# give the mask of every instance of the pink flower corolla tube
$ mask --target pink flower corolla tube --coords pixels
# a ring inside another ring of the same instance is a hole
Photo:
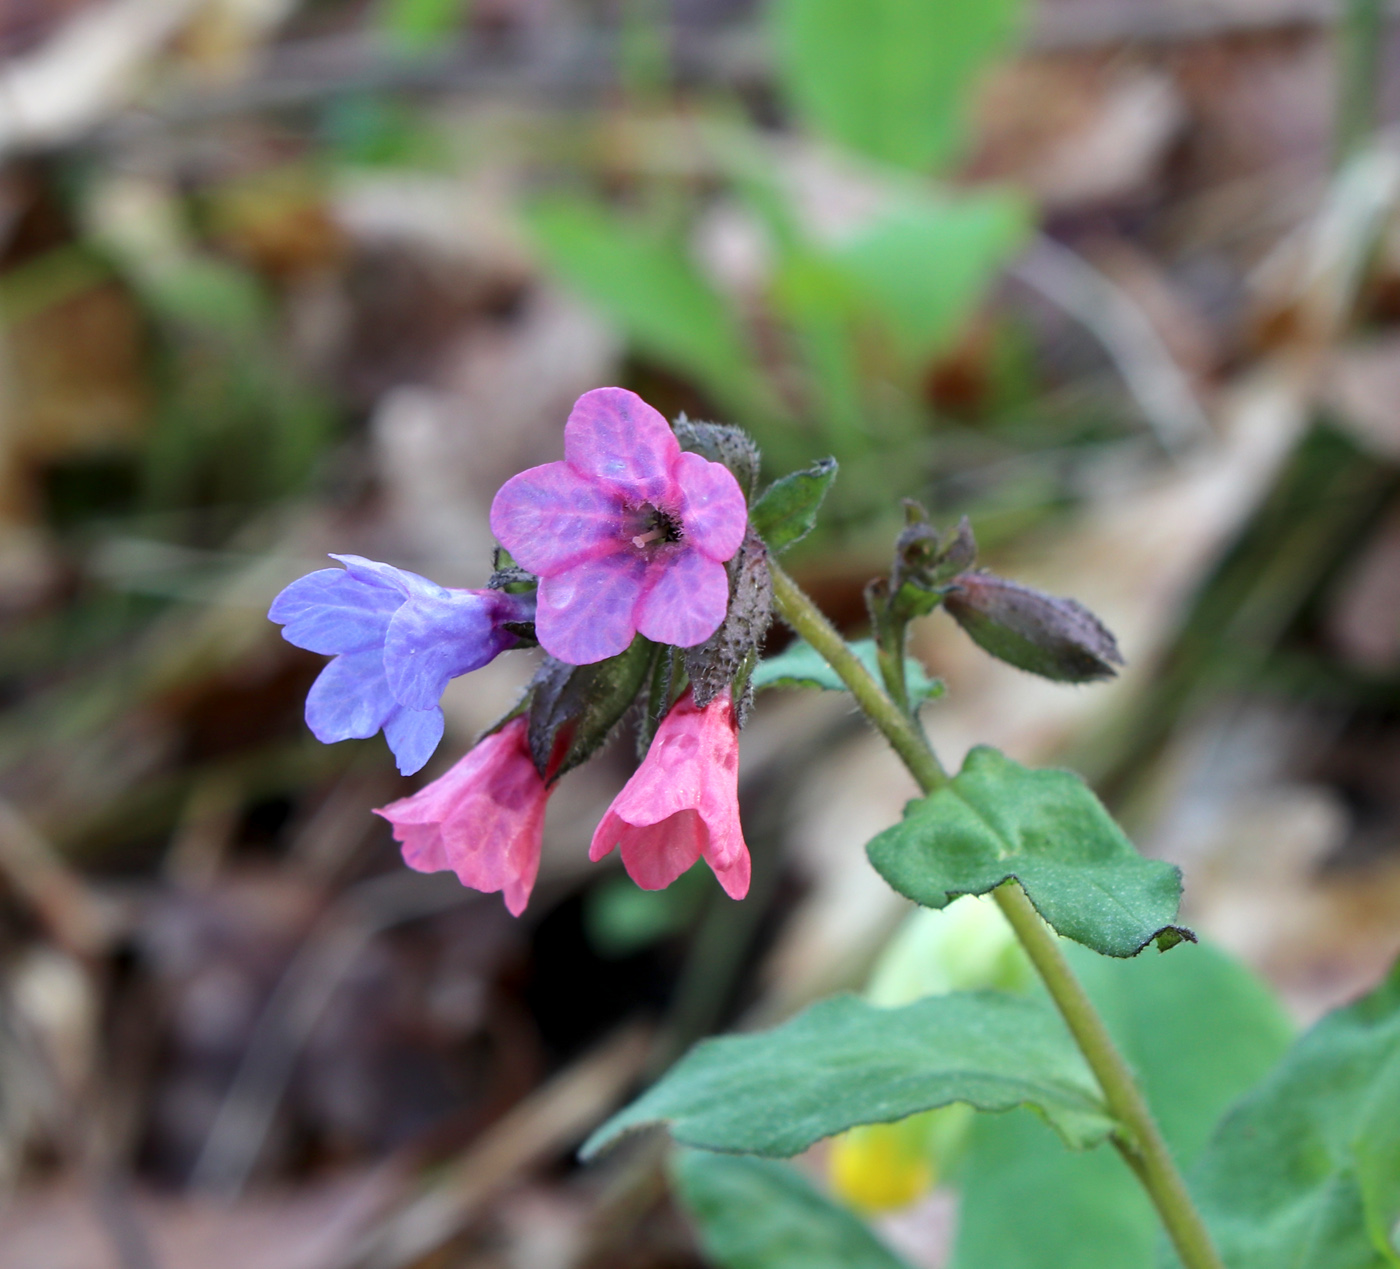
[[[536,771],[527,745],[528,720],[519,717],[482,740],[442,776],[410,796],[379,808],[374,812],[389,821],[407,866],[419,872],[453,871],[466,886],[487,893],[501,891],[507,909],[517,917],[525,909],[538,872],[546,804],[550,789]]]
[[[750,855],[741,830],[737,793],[738,737],[731,695],[727,689],[702,710],[695,706],[689,690],[672,708],[659,727],[644,760],[612,804],[594,834],[588,857],[596,862],[618,847],[625,869],[640,888],[650,890],[665,888],[703,856],[729,897],[744,898],[750,883]]]
[[[565,427],[565,459],[526,470],[506,481],[495,497],[490,518],[493,533],[519,565],[540,577],[535,631],[540,642],[553,657],[574,665],[590,664],[623,652],[638,632],[656,642],[689,648],[705,641],[725,619],[729,594],[725,563],[737,553],[746,532],[747,508],[739,483],[724,465],[683,450],[663,416],[631,391],[609,386],[588,392],[576,401]]]
[[[479,668],[518,641],[507,625],[531,620],[533,606],[529,599],[494,590],[448,589],[409,571],[353,555],[331,555],[345,567],[319,570],[290,583],[273,601],[268,617],[283,626],[283,638],[296,646],[333,657],[309,691],[304,714],[312,733],[324,743],[372,736],[382,729],[403,775],[413,774],[427,762],[444,734],[444,717],[438,703],[450,679]]]

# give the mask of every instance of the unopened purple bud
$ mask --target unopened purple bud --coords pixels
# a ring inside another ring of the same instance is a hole
[[[1092,612],[1072,599],[1053,596],[983,571],[958,574],[944,598],[944,606],[976,643],[988,653],[1019,668],[1061,682],[1089,682],[1113,677],[1124,661],[1113,636]]]

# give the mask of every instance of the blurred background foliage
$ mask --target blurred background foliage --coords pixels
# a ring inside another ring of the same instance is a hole
[[[649,1145],[578,1170],[570,1151],[626,1091],[711,1029],[776,1020],[819,992],[911,979],[915,993],[971,984],[983,934],[917,931],[860,851],[913,789],[835,696],[767,693],[744,737],[743,801],[756,881],[744,905],[723,901],[704,869],[654,896],[584,859],[586,834],[629,769],[627,743],[568,779],[553,805],[539,892],[521,922],[447,878],[408,875],[371,807],[407,792],[379,741],[317,746],[299,716],[319,660],[282,644],[264,614],[272,594],[335,549],[387,559],[453,585],[481,584],[490,568],[486,507],[504,477],[558,455],[560,424],[582,390],[621,382],[668,413],[742,423],[761,441],[770,477],[829,454],[842,464],[821,529],[793,552],[792,568],[851,635],[863,634],[862,586],[886,565],[902,496],[919,497],[941,524],[967,513],[997,570],[1085,601],[1118,632],[1130,667],[1111,688],[1055,688],[981,659],[935,616],[916,632],[916,652],[949,689],[924,715],[950,764],[977,741],[1086,772],[1148,852],[1186,869],[1188,920],[1257,975],[1204,958],[1196,970],[1259,1022],[1260,1048],[1182,1068],[1221,1105],[1252,1079],[1288,1029],[1259,980],[1302,1022],[1371,985],[1400,945],[1400,161],[1394,34],[1383,5],[1132,0],[9,0],[0,3],[0,1179],[0,1266],[633,1266],[772,1263],[815,1220],[861,1265],[1025,1264],[1147,1266],[1140,1214],[1091,1160],[1064,1164],[1018,1119],[977,1130],[948,1115],[820,1148],[794,1175],[676,1162],[674,1186]],[[438,773],[509,700],[530,669],[521,653],[453,685]],[[1110,1224],[1100,1242],[1008,1244],[995,1203],[1036,1204],[1042,1231],[1090,1193]],[[764,1260],[680,1215],[770,1186]],[[1153,969],[1105,997],[1158,999]],[[1129,1046],[1144,1070],[1172,1070],[1157,1050]]]

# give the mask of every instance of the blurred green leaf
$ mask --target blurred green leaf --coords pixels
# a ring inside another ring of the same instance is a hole
[[[940,790],[907,805],[903,821],[873,838],[866,850],[875,868],[894,889],[926,907],[940,908],[962,894],[983,894],[1015,876],[1039,912],[1059,933],[1109,956],[1132,957],[1155,938],[1164,950],[1187,935],[1174,924],[1182,885],[1177,867],[1142,858],[1090,789],[1073,772],[1026,769],[988,746],[978,746],[969,753],[959,774]]]
[[[584,916],[585,928],[591,945],[606,958],[627,956],[663,938],[677,933],[693,921],[713,887],[708,869],[698,862],[664,890],[642,890],[628,877],[620,875],[611,877],[590,889],[585,896]]]
[[[1009,46],[1018,29],[1023,8],[1021,0],[980,0],[976,3],[955,3],[950,0],[776,0],[772,10],[773,32],[783,86],[802,119],[827,137],[875,159],[919,170],[951,157],[962,139],[966,101],[978,75]]]
[[[751,679],[755,689],[809,687],[835,691],[846,691],[846,685],[819,653],[803,640],[797,640],[780,654],[762,661],[755,667]],[[921,663],[913,658],[906,658],[906,681],[912,704],[916,706],[943,695],[944,683],[929,676]],[[876,645],[872,639],[850,642],[851,649],[876,679],[880,677]]]
[[[398,49],[409,52],[424,52],[448,38],[466,22],[470,11],[471,0],[381,0],[376,22],[380,30]]]
[[[1400,966],[1399,962],[1376,991],[1351,1006],[1332,1012],[1296,1042],[1279,1065],[1225,1117],[1190,1177],[1193,1189],[1230,1269],[1382,1269],[1400,1264]]]
[[[671,1164],[681,1199],[698,1224],[704,1252],[725,1269],[908,1269],[906,1263],[880,1242],[861,1220],[817,1191],[796,1169],[786,1163],[681,1149]]]
[[[683,374],[690,375],[721,404],[741,417],[771,412],[770,395],[739,324],[722,297],[698,271],[681,242],[656,236],[588,201],[575,198],[557,198],[536,203],[527,213],[527,225],[548,262],[564,279],[601,308],[642,351]]]
[[[817,515],[828,491],[837,474],[838,466],[835,458],[824,458],[805,470],[789,473],[770,484],[750,509],[750,523],[772,552],[779,553],[802,539],[815,527]]]
[[[835,257],[872,302],[894,335],[903,358],[917,367],[953,342],[1004,266],[1026,240],[1031,224],[1025,201],[1007,194],[990,193],[958,198],[908,200],[837,249]]]
[[[1036,1107],[1071,1146],[1084,1147],[1103,1139],[1113,1128],[1092,1076],[1060,1019],[1046,1003],[994,992],[962,992],[923,999],[902,1008],[881,1009],[851,995],[821,1001],[780,1027],[758,1034],[728,1036],[700,1043],[644,1095],[597,1130],[582,1149],[587,1158],[632,1129],[665,1123],[678,1143],[713,1150],[781,1157],[794,1155],[820,1139],[859,1124],[896,1121],[914,1113],[960,1101],[984,1110],[1003,1110],[1025,1103]]]
[[[1086,989],[1137,1074],[1176,1159],[1188,1166],[1199,1156],[1220,1113],[1279,1059],[1290,1041],[1291,1024],[1268,988],[1226,953],[1207,945],[1183,946],[1168,956],[1113,961],[1069,944],[1064,948]],[[977,1119],[961,1173],[962,1193],[954,1269],[1148,1269],[1161,1238],[1159,1220],[1139,1184],[1115,1152],[1103,1149],[1071,1155],[1032,1115],[1017,1113]],[[1281,1256],[1274,1264],[1294,1263]]]
[[[146,297],[163,317],[230,340],[245,340],[254,338],[271,323],[272,311],[265,290],[251,273],[234,265],[208,257],[193,256],[173,268],[154,276],[146,291]]]

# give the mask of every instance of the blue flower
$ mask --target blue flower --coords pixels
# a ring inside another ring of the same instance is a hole
[[[504,624],[533,620],[533,598],[491,590],[447,589],[413,573],[353,555],[331,555],[345,567],[318,570],[290,584],[273,600],[268,617],[283,626],[282,637],[296,646],[333,657],[308,692],[305,716],[312,733],[323,743],[369,737],[382,730],[404,776],[422,769],[442,738],[445,720],[438,703],[449,680],[483,666],[517,641]]]

